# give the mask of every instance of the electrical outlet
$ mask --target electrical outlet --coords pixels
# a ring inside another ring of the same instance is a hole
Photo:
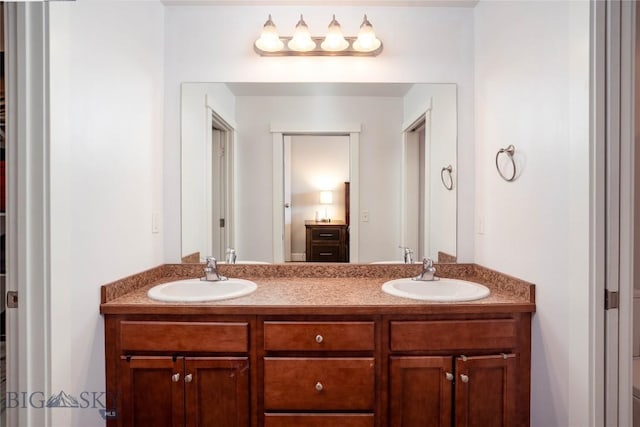
[[[362,209],[360,218],[361,222],[369,222],[369,211],[367,210],[363,210]]]

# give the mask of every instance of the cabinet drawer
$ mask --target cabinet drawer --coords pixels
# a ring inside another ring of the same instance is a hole
[[[363,410],[370,411],[374,409],[375,393],[375,370],[373,358],[264,358],[264,405],[266,410]]]
[[[120,345],[122,351],[152,351],[213,352],[247,352],[249,348],[248,342],[249,334],[249,324],[240,322],[236,323],[227,322],[223,323],[211,322],[174,322],[152,321],[123,321],[120,325]]]
[[[264,322],[264,348],[268,351],[288,350],[311,351],[373,351],[375,347],[374,333],[375,329],[374,322]]]
[[[311,261],[328,262],[337,262],[341,261],[340,250],[340,246],[336,244],[319,244],[313,243],[311,246]]]
[[[448,321],[392,321],[390,325],[390,351],[419,351],[442,350],[505,349],[517,347],[516,322],[512,319],[490,319],[488,320]]]
[[[374,427],[374,414],[265,414],[265,427],[360,427]]]
[[[319,228],[311,228],[311,234],[312,240],[323,240],[336,241],[340,240],[340,228],[333,228],[324,226]]]

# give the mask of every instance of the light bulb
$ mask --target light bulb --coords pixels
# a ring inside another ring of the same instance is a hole
[[[345,39],[342,33],[340,25],[333,14],[333,18],[329,25],[329,28],[326,36],[324,40],[321,44],[321,48],[326,51],[336,52],[344,50],[348,48],[349,44]]]
[[[302,14],[295,28],[294,33],[292,39],[288,43],[289,49],[296,51],[305,52],[310,51],[316,48],[316,43],[312,39],[308,27],[304,21]]]
[[[269,15],[268,20],[265,22],[260,38],[255,41],[255,46],[259,49],[266,52],[275,52],[280,51],[284,47],[284,43],[280,39],[275,25],[272,20],[271,15]]]
[[[360,29],[357,39],[353,43],[353,49],[360,52],[368,52],[373,51],[379,48],[381,44],[380,40],[376,38],[375,33],[371,24],[368,20],[366,15],[365,15],[362,23]]]

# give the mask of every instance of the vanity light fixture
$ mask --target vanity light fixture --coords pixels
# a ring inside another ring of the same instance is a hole
[[[382,42],[376,36],[372,25],[365,15],[357,37],[344,36],[334,14],[330,23],[325,37],[315,37],[311,35],[302,15],[299,20],[291,37],[280,37],[270,14],[264,25],[261,36],[254,42],[254,50],[261,56],[378,56],[382,50]]]

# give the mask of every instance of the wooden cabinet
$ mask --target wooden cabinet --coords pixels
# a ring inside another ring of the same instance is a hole
[[[264,321],[263,396],[265,426],[309,425],[314,426],[374,426],[376,406],[376,395],[375,321],[271,321]]]
[[[371,314],[346,315],[326,314],[320,306],[315,314],[281,314],[234,316],[209,314],[187,315],[106,315],[107,395],[116,396],[114,407],[107,407],[108,426],[197,426],[312,427],[523,426],[529,426],[530,372],[530,331],[531,313]]]
[[[159,356],[122,356],[121,361],[120,378],[122,401],[122,411],[120,416],[125,426],[186,426],[190,427],[211,425],[232,427],[249,425],[249,390],[248,359],[244,358],[175,357]]]
[[[452,396],[453,390],[452,371],[452,357],[433,356],[408,357],[392,357],[390,361],[390,412],[390,425],[397,427],[430,426],[452,426]]]
[[[506,427],[516,425],[528,425],[528,402],[520,401],[528,395],[529,373],[521,368],[517,374],[519,364],[518,351],[528,351],[528,347],[519,349],[516,319],[482,319],[484,320],[400,321],[390,323],[390,389],[389,406],[391,425],[402,427],[435,426],[486,427]],[[430,355],[443,351],[463,351],[471,356],[457,354],[440,356]],[[520,414],[519,420],[516,415],[518,405],[526,410],[526,419]],[[519,389],[517,385],[519,376],[527,390]],[[486,354],[489,350],[503,351],[497,354]],[[412,354],[405,356],[398,355],[403,353]]]
[[[109,326],[119,332],[115,341],[119,355],[116,384],[107,383],[108,391],[117,397],[117,408],[106,408],[109,415],[109,425],[126,426],[184,426],[188,427],[205,426],[234,427],[250,425],[250,374],[248,333],[249,325],[245,322],[188,322],[123,320]]]
[[[323,222],[309,221],[305,221],[306,235],[306,262],[349,262],[347,248],[347,225],[342,221]]]
[[[517,379],[515,374],[516,370],[517,358],[515,354],[496,355],[465,357],[455,357],[455,425],[462,427],[508,427],[516,424],[516,406],[517,392],[516,383]]]

